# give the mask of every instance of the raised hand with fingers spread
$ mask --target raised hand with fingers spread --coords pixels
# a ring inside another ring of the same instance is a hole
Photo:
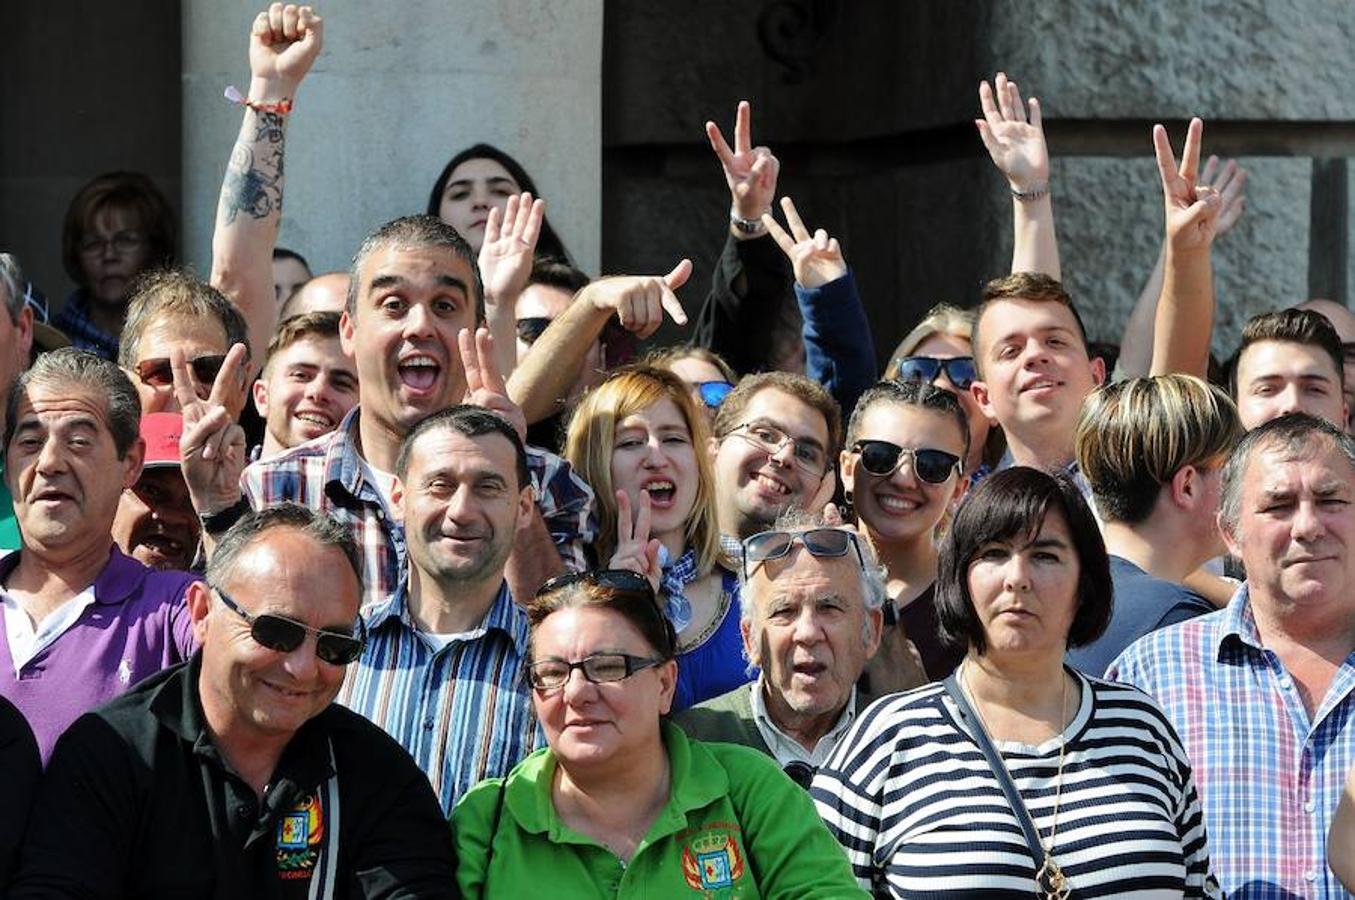
[[[735,222],[731,227],[735,236],[741,238],[761,236],[762,230],[751,223],[757,223],[764,213],[769,212],[775,195],[780,163],[766,146],[752,146],[751,129],[751,107],[748,101],[740,101],[737,107],[733,149],[726,141],[718,126],[712,121],[706,121],[706,134],[714,151],[722,166],[731,195],[731,217]]]
[[[1043,128],[1040,103],[1034,96],[1024,105],[1017,84],[999,71],[991,88],[987,81],[981,82],[979,90],[983,118],[974,120],[982,141],[994,163],[1007,179],[1013,191],[1024,193],[1048,188],[1050,161]]]
[[[623,490],[617,490],[615,494],[617,509],[617,543],[607,568],[629,570],[645,576],[658,594],[662,572],[659,560],[661,541],[650,537],[650,501],[648,491],[639,492],[639,504],[633,515],[628,494]]]
[[[509,422],[522,440],[526,441],[527,422],[521,409],[509,399],[504,378],[495,362],[494,351],[494,340],[487,329],[479,328],[472,334],[470,329],[462,329],[457,336],[460,355],[464,365],[467,388],[463,403],[479,406],[499,414]]]
[[[847,266],[836,238],[830,238],[825,229],[818,229],[811,235],[799,216],[793,201],[790,197],[783,197],[781,203],[790,231],[789,235],[769,213],[763,215],[763,223],[778,245],[790,260],[798,283],[807,288],[816,288],[841,278],[847,273]]]
[[[494,337],[499,371],[506,376],[515,368],[517,359],[515,336],[516,332],[515,305],[529,279],[544,216],[545,202],[540,199],[533,200],[530,191],[509,197],[507,205],[502,212],[496,206],[490,210],[478,259],[485,299],[486,320]]]
[[[1165,127],[1159,124],[1153,127],[1153,140],[1164,196],[1168,245],[1174,250],[1187,251],[1207,249],[1216,235],[1216,223],[1222,207],[1221,193],[1198,178],[1203,126],[1201,119],[1193,118],[1189,124],[1179,166],[1174,156]]]
[[[226,402],[228,395],[238,385],[245,356],[244,344],[235,344],[230,350],[205,400],[199,397],[183,349],[176,346],[170,352],[174,391],[183,417],[183,429],[180,439],[180,448],[182,472],[194,507],[200,515],[205,516],[230,508],[241,500],[240,477],[246,463],[246,441],[244,432],[230,414]]]

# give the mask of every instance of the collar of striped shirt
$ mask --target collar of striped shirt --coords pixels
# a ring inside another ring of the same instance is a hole
[[[501,631],[511,640],[519,656],[525,659],[527,654],[528,632],[525,614],[514,602],[506,582],[504,582],[484,619],[473,629],[464,634],[466,640],[477,639],[492,630]],[[420,634],[419,628],[408,608],[408,581],[406,580],[388,602],[373,609],[368,615],[367,623],[370,639],[379,639],[379,633],[388,628],[402,628]]]

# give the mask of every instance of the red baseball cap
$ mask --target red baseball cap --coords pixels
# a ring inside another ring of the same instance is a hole
[[[172,467],[177,468],[181,467],[179,444],[183,428],[183,419],[181,413],[164,413],[143,414],[140,421],[140,434],[146,445],[143,469],[150,469]]]

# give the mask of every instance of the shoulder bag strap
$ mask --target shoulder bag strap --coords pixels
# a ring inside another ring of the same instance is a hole
[[[1045,852],[1035,825],[1021,796],[997,750],[962,690],[954,673],[943,681],[945,690],[958,708],[961,717],[986,759],[1006,798],[1025,836],[1037,873],[1045,863]]]

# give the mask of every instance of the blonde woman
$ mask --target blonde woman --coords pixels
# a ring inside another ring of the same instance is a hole
[[[632,565],[618,556],[631,556],[633,543],[657,542],[660,592],[668,615],[678,634],[678,676],[674,700],[675,711],[719,695],[751,680],[743,656],[739,625],[737,576],[727,565],[720,548],[706,418],[696,406],[685,382],[667,370],[641,366],[618,370],[583,398],[570,421],[564,454],[595,490],[601,527],[595,549],[598,562],[613,567],[644,568],[646,564]],[[636,511],[636,526],[644,521],[648,534],[642,537],[631,534],[631,510]]]
[[[934,306],[918,324],[897,345],[886,368],[885,377],[889,379],[925,381],[950,391],[958,397],[965,411],[969,425],[969,448],[964,467],[972,482],[977,482],[995,467],[1007,448],[1001,430],[996,421],[985,416],[969,390],[975,376],[971,344],[974,321],[974,312],[943,303]]]

